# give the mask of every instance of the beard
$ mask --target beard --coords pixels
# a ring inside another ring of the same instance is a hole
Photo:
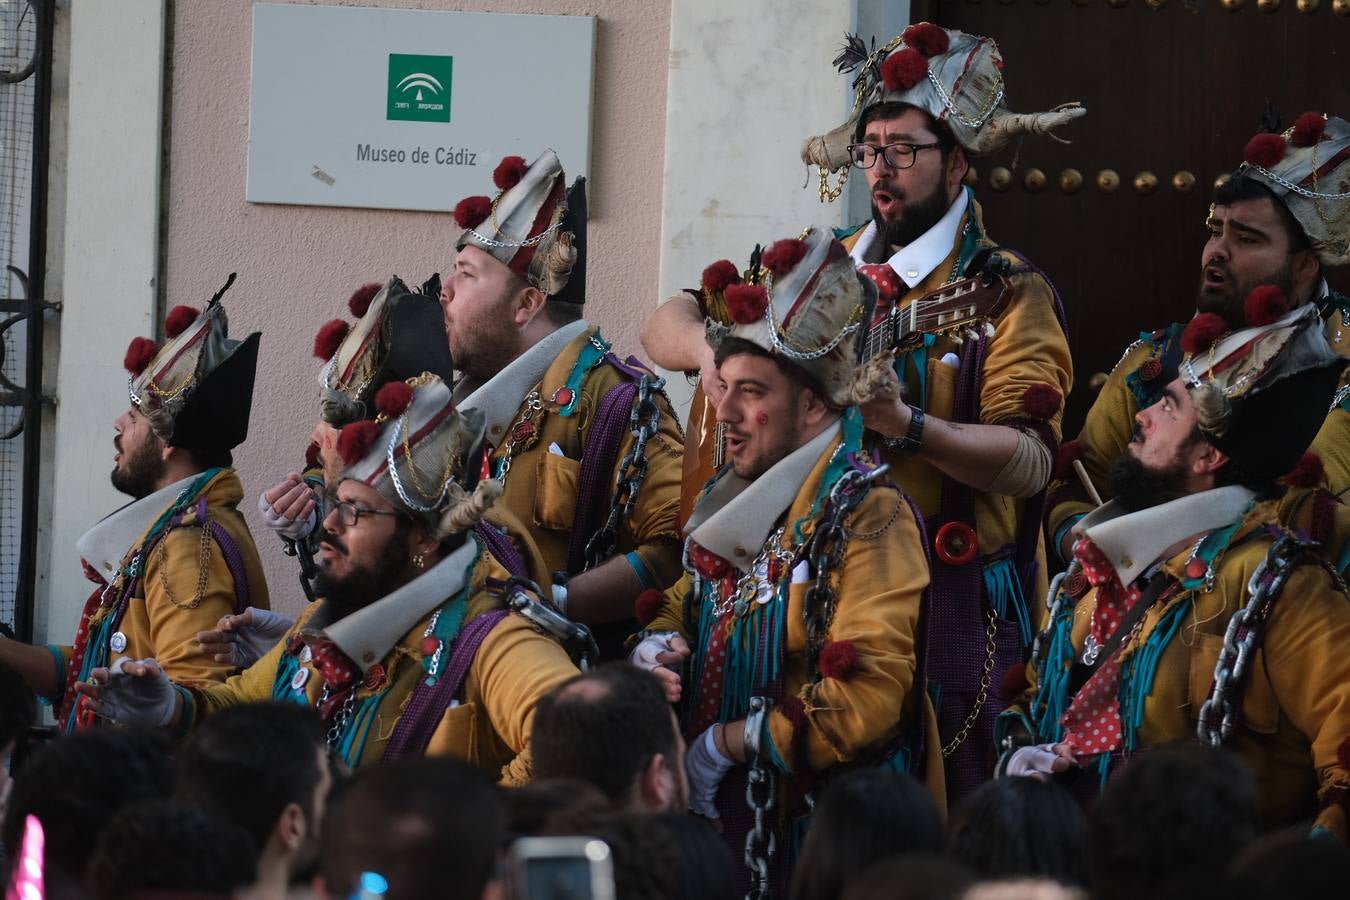
[[[877,186],[883,189],[898,201],[907,203],[898,219],[885,220],[874,202],[872,206],[873,219],[877,227],[878,239],[872,245],[885,254],[883,260],[890,255],[890,247],[904,247],[916,240],[933,227],[942,219],[951,205],[941,182],[936,183],[926,197],[911,199],[905,192],[890,184],[879,182]]]
[[[1227,266],[1220,263],[1212,263],[1205,268],[1217,269],[1223,273],[1224,281],[1220,287],[1206,289],[1203,271],[1200,286],[1197,291],[1196,306],[1197,311],[1215,313],[1225,320],[1233,330],[1246,327],[1244,308],[1247,297],[1253,289],[1261,285],[1272,284],[1280,288],[1292,305],[1294,301],[1292,294],[1293,284],[1292,258],[1286,258],[1283,267],[1270,275],[1239,282]]]
[[[115,442],[118,450],[123,452],[123,459],[120,465],[115,466],[111,473],[110,479],[113,487],[118,491],[139,500],[154,492],[165,472],[165,463],[161,456],[162,443],[157,436],[152,436],[130,451],[123,450],[119,438]]]
[[[334,622],[386,596],[406,582],[405,574],[409,558],[411,522],[399,516],[396,520],[396,528],[383,547],[373,554],[373,563],[358,562],[349,556],[350,568],[346,575],[333,575],[327,566],[321,567],[314,580],[314,593],[325,600],[333,614]],[[336,536],[329,534],[325,541],[345,555],[348,549]]]
[[[738,457],[733,463],[733,469],[736,475],[748,481],[754,481],[801,445],[799,424],[800,414],[795,402],[784,414],[784,428],[775,434],[769,434],[762,430],[759,434],[765,437],[763,448],[752,457]]]
[[[1133,512],[1159,505],[1185,496],[1190,492],[1187,485],[1186,468],[1180,461],[1163,468],[1150,468],[1133,456],[1127,453],[1118,460],[1109,474],[1108,489],[1115,500],[1129,512]]]

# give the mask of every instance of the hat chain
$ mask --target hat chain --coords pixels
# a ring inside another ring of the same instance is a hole
[[[993,93],[981,109],[977,117],[973,119],[966,116],[957,110],[954,101],[930,67],[927,72],[928,78],[951,116],[968,128],[975,130],[982,128],[992,115],[997,107],[1004,97],[1004,90],[1001,77],[997,92]]]
[[[395,449],[401,444],[404,449],[404,455],[417,490],[423,494],[427,493],[419,480],[417,467],[413,461],[407,435],[407,430],[404,426],[407,416],[406,411],[395,424],[395,432],[387,446],[386,454],[389,472],[396,491],[403,503],[416,512],[425,513],[435,512],[442,500],[446,498],[447,490],[453,474],[455,459],[452,455],[440,480],[440,490],[428,505],[423,505],[411,499],[402,482],[397,469]]]
[[[770,327],[769,332],[770,340],[776,350],[794,360],[809,361],[823,357],[832,351],[845,339],[857,330],[862,310],[861,304],[855,307],[846,325],[827,343],[811,350],[801,349],[789,345],[787,336],[782,333],[774,312],[773,304],[769,303],[766,311]]]
[[[486,245],[496,248],[517,248],[534,246],[538,244],[552,232],[560,228],[562,224],[562,218],[558,217],[556,221],[546,228],[538,235],[518,241],[509,239],[505,240],[498,240],[487,237],[474,228],[465,229]],[[497,208],[500,201],[506,192],[504,191],[492,202],[490,218],[492,226],[499,236],[507,235],[497,220]]]

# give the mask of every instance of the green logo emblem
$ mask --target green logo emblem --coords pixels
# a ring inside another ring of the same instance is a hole
[[[387,120],[395,120],[449,123],[453,56],[440,56],[389,54]]]

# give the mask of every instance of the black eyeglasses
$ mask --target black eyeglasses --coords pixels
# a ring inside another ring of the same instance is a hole
[[[336,512],[340,523],[346,527],[356,526],[361,516],[376,516],[380,515],[393,516],[402,515],[396,511],[377,510],[364,507],[348,501],[343,501],[329,494],[326,498],[328,509]]]
[[[854,166],[863,169],[868,169],[874,166],[879,155],[883,155],[888,166],[895,169],[901,170],[913,167],[918,151],[938,148],[942,145],[936,142],[924,144],[916,144],[899,142],[879,147],[868,143],[850,144],[848,148]]]

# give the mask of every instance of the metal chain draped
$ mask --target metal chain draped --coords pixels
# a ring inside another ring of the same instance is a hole
[[[588,541],[585,548],[585,568],[592,568],[612,556],[615,550],[619,521],[631,513],[639,491],[647,476],[649,465],[646,450],[647,442],[659,432],[661,411],[653,398],[664,389],[665,379],[645,374],[638,382],[638,396],[630,416],[630,429],[635,441],[620,462],[619,473],[608,516],[605,523]]]

